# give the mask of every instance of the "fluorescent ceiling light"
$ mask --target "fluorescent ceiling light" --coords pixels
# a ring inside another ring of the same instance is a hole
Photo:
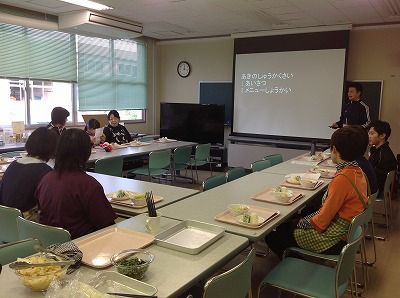
[[[61,1],[81,6],[95,10],[104,10],[113,9],[113,8],[96,2],[88,0],[59,0]]]

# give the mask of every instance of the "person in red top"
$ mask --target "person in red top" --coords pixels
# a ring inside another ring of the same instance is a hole
[[[300,247],[314,252],[328,254],[339,254],[344,245],[346,245],[346,238],[350,225],[351,220],[357,215],[364,211],[368,202],[367,187],[367,181],[361,169],[355,160],[363,155],[365,149],[363,145],[362,136],[356,128],[348,126],[340,129],[334,132],[331,138],[331,155],[332,161],[336,164],[337,172],[329,185],[327,190],[323,198],[321,207],[315,212],[304,217],[299,220],[290,221],[277,227],[276,231],[271,233],[266,237],[266,241],[271,250],[281,258],[285,249],[292,246]]]
[[[116,216],[111,206],[104,193],[103,187],[96,179],[85,173],[85,165],[91,153],[91,144],[89,136],[82,130],[78,129],[68,129],[60,137],[56,153],[55,166],[55,170],[45,175],[36,189],[36,196],[38,200],[40,208],[40,213],[39,222],[43,224],[64,228],[70,232],[73,239],[84,235],[113,224]]]

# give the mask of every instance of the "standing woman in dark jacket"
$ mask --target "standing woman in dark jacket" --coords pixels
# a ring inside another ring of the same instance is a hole
[[[108,114],[108,118],[109,124],[104,128],[103,132],[105,136],[105,141],[109,143],[116,143],[121,144],[128,143],[132,141],[132,138],[126,127],[120,124],[119,125],[120,120],[120,116],[118,112],[115,110],[111,110]]]

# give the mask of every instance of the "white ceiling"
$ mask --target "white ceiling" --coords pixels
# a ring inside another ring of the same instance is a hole
[[[374,24],[387,24],[400,23],[400,0],[97,0],[95,1],[115,8],[104,13],[142,23],[144,28],[144,35],[158,39],[173,39],[230,35],[235,33],[328,25],[349,24],[357,25]],[[55,0],[0,0],[1,3],[13,6],[56,15],[82,9],[82,7]]]

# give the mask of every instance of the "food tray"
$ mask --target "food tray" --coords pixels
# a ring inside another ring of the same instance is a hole
[[[177,140],[175,139],[167,139],[169,138],[165,139],[160,139],[162,138],[155,140],[154,141],[154,142],[159,143],[164,143],[177,142]]]
[[[97,290],[103,293],[113,292],[130,294],[143,295],[153,296],[158,292],[157,288],[151,285],[129,277],[116,272],[110,271],[103,271],[98,274],[97,277],[100,281],[100,283],[97,283],[95,287]]]
[[[111,265],[111,261],[110,259],[112,255],[126,249],[135,249],[144,247],[150,244],[154,241],[154,236],[147,234],[126,229],[114,227],[97,233],[81,240],[74,240],[75,243],[83,253],[83,257],[82,262],[89,266],[97,268],[104,268]]]
[[[1,158],[0,159],[0,165],[3,164],[9,164],[15,160],[15,158],[3,157]]]
[[[215,216],[215,220],[226,223],[240,226],[249,228],[256,229],[260,228],[270,221],[279,216],[280,212],[272,209],[255,206],[247,205],[250,207],[249,212],[250,213],[255,213],[259,216],[263,217],[264,221],[256,225],[247,224],[237,221],[235,217],[227,210]]]
[[[323,167],[336,168],[336,164],[334,164],[330,158],[325,160],[324,160],[319,163],[318,162],[318,166]]]
[[[116,200],[111,198],[110,195],[112,194],[106,194],[107,198],[111,204],[117,205],[124,206],[136,209],[139,209],[147,207],[146,200],[142,200],[143,202],[143,204],[134,204],[132,201],[132,199],[128,198],[122,200],[120,199]],[[160,196],[154,195],[153,196],[154,202],[155,204],[163,200],[164,200],[164,198]]]
[[[225,231],[222,227],[201,222],[189,220],[186,220],[157,235],[156,240],[157,245],[171,249],[194,255],[200,253],[200,252],[223,236]]]
[[[310,172],[315,173],[319,173],[321,178],[329,179],[333,179],[335,177],[336,173],[336,169],[330,168],[321,168],[317,167],[319,168],[313,168],[309,170]]]
[[[152,144],[148,142],[134,142],[133,140],[133,142],[126,144],[130,147],[138,147],[150,145]]]
[[[320,186],[324,184],[324,181],[322,180],[318,180],[318,181],[315,185],[315,186],[311,188],[307,187],[304,186],[300,184],[296,184],[290,183],[286,181],[285,180],[282,184],[281,182],[281,186],[285,186],[285,187],[301,189],[306,190],[315,190],[320,187]]]
[[[297,201],[298,200],[304,197],[304,194],[303,194],[299,192],[293,191],[293,196],[288,202],[284,202],[275,197],[273,193],[273,189],[272,188],[268,188],[268,189],[255,195],[252,199],[259,201],[272,203],[282,205],[290,205]]]

